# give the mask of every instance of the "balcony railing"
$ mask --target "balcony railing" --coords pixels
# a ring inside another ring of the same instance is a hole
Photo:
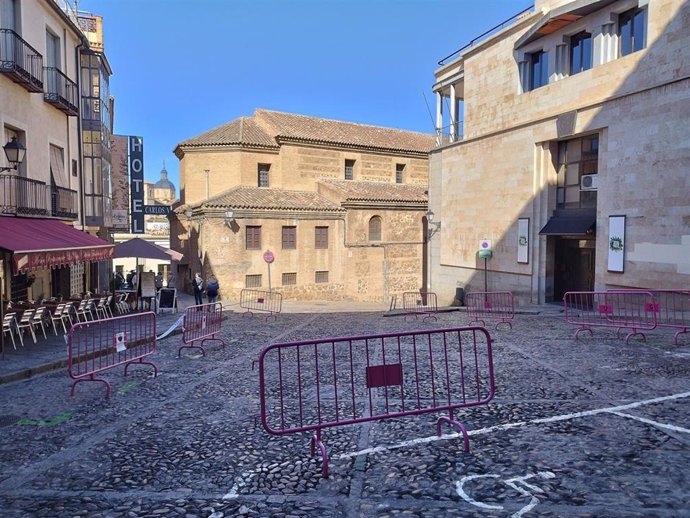
[[[15,32],[10,29],[0,29],[0,73],[7,75],[13,81],[21,85],[30,92],[43,92],[42,72],[43,66],[43,59],[41,55]]]
[[[56,67],[44,67],[45,82],[44,97],[45,101],[52,104],[69,116],[78,116],[78,91],[76,83],[68,77]]]
[[[78,215],[78,192],[73,190],[49,185],[43,182],[11,174],[1,174],[0,179],[0,214],[10,214],[20,216],[50,216],[63,219],[76,219]]]
[[[56,218],[71,219],[77,219],[78,216],[77,207],[78,200],[77,191],[55,186],[47,186],[50,190],[51,207],[50,214]]]
[[[463,139],[463,121],[459,121],[454,124],[442,127],[436,131],[436,147],[440,147]]]

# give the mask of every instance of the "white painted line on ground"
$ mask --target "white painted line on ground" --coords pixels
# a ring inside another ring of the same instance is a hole
[[[615,413],[623,410],[627,410],[647,405],[690,397],[690,391],[681,393],[650,399],[617,406],[559,415],[546,418],[542,418],[499,425],[468,431],[468,436],[480,435],[533,424],[538,424],[555,422],[607,413]],[[373,454],[428,443],[444,440],[454,439],[463,435],[459,433],[452,433],[439,436],[431,436],[402,442],[397,444],[380,446],[365,449],[354,452],[339,454],[332,457],[335,459],[345,459],[367,454]]]
[[[465,483],[475,479],[486,478],[499,478],[500,475],[492,474],[486,474],[484,475],[472,475],[464,477],[462,480],[456,482],[456,492],[462,499],[475,506],[480,508],[502,510],[504,507],[500,505],[492,505],[477,501],[472,498],[464,491],[463,487]]]
[[[678,432],[686,433],[690,434],[690,429],[680,427],[673,425],[662,423],[645,418],[619,412],[610,412],[618,416],[628,418],[657,427],[668,430]]]

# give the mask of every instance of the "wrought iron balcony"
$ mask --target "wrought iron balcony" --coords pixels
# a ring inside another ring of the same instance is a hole
[[[43,216],[73,220],[78,218],[78,195],[77,191],[47,184],[43,182],[11,174],[1,174],[0,179],[0,214],[10,214],[20,216]]]
[[[31,92],[43,92],[42,72],[43,66],[43,59],[41,55],[15,32],[10,29],[0,29],[0,73],[7,75],[11,80],[21,85],[27,90]]]
[[[43,182],[15,175],[4,174],[0,176],[0,213],[5,214],[43,216],[48,216],[46,200],[46,184]]]
[[[70,219],[77,219],[78,216],[77,207],[78,200],[77,191],[55,186],[47,186],[50,190],[51,207],[50,214],[51,215],[57,218]]]
[[[45,101],[52,104],[69,116],[76,116],[79,114],[78,107],[78,91],[76,83],[68,77],[56,67],[44,67],[45,82],[44,97]]]

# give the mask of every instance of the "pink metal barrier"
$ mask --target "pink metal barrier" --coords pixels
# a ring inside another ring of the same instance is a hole
[[[222,303],[210,303],[200,305],[190,306],[186,308],[183,321],[182,345],[178,348],[178,357],[180,357],[182,349],[188,348],[199,349],[205,357],[204,343],[207,341],[219,341],[224,349],[225,341],[214,336],[221,331],[222,317]]]
[[[495,393],[491,338],[486,329],[479,327],[463,327],[389,334],[330,338],[268,345],[259,355],[261,420],[266,432],[279,435],[301,432],[314,432],[311,441],[311,455],[318,445],[322,459],[322,477],[328,478],[328,455],[322,439],[322,430],[338,426],[429,413],[448,412],[437,419],[436,431],[440,437],[442,422],[450,424],[462,432],[465,452],[469,452],[469,439],[465,426],[454,418],[454,411],[463,408],[488,404]]]
[[[244,314],[252,316],[253,312],[269,312],[265,319],[273,318],[277,320],[277,316],[282,310],[282,293],[271,291],[267,291],[248,289],[242,289],[240,296],[240,307],[247,310]]]
[[[604,292],[567,292],[564,296],[566,322],[580,326],[575,334],[576,340],[580,332],[587,331],[592,335],[592,327],[604,327],[615,328],[619,337],[621,329],[629,329],[633,330],[626,336],[626,344],[632,336],[639,335],[646,339],[642,330],[650,330],[657,327],[657,314],[658,304],[652,293],[648,291],[622,290],[612,290]]]
[[[486,321],[493,320],[497,320],[495,327],[497,330],[501,324],[507,324],[511,330],[512,326],[511,320],[515,317],[515,308],[514,297],[512,293],[507,291],[499,292],[468,292],[465,296],[465,301],[470,325],[474,323],[486,325]]]
[[[679,330],[674,334],[674,344],[678,346],[678,339],[681,334],[685,334],[690,332],[690,290],[651,289],[647,290],[608,290],[611,291],[639,291],[653,294],[656,303],[653,309],[656,314],[657,327],[661,327],[674,328]]]
[[[74,395],[77,383],[85,381],[99,382],[106,385],[106,399],[110,394],[110,382],[96,377],[99,373],[121,365],[125,365],[125,376],[129,366],[133,364],[145,364],[153,367],[155,376],[158,372],[155,364],[143,360],[156,351],[156,315],[152,312],[148,312],[86,322],[76,323],[71,327],[68,336],[68,374],[73,380],[70,395]]]
[[[419,314],[424,316],[423,320],[424,322],[430,319],[437,320],[436,316],[432,313],[438,313],[437,299],[436,294],[431,292],[405,292],[403,295],[403,309],[405,313],[405,320],[410,316],[414,316],[416,319]]]

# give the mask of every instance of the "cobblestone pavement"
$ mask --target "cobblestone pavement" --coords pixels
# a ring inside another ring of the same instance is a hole
[[[0,514],[4,517],[126,517],[159,516],[200,517],[259,516],[274,517],[513,516],[669,517],[690,516],[690,344],[686,334],[680,347],[672,346],[672,332],[650,331],[646,344],[633,339],[629,347],[610,330],[595,330],[594,336],[573,340],[574,329],[564,323],[562,315],[517,315],[511,331],[492,331],[497,394],[491,405],[464,410],[460,418],[470,429],[471,453],[463,453],[461,438],[435,435],[435,416],[430,414],[326,430],[323,437],[330,454],[330,479],[321,479],[321,458],[309,456],[309,434],[267,435],[259,420],[258,372],[251,365],[265,345],[277,341],[466,325],[467,315],[457,312],[439,314],[438,322],[405,321],[402,317],[383,318],[382,313],[283,314],[274,322],[230,312],[222,327],[227,347],[210,346],[204,358],[192,350],[177,359],[178,335],[161,341],[154,360],[160,371],[155,379],[147,366],[131,368],[126,378],[120,367],[105,374],[114,389],[108,401],[102,384],[79,383],[74,397],[69,397],[70,381],[64,370],[0,386]]]

